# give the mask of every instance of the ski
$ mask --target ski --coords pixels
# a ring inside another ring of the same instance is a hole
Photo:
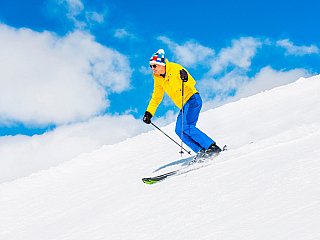
[[[206,166],[210,165],[210,159],[206,159],[206,161],[198,162],[191,165],[188,165],[184,167],[177,170],[173,171],[157,176],[145,178],[142,178],[142,181],[146,184],[152,184],[160,182],[166,179],[170,178],[174,176],[178,176],[189,172]]]
[[[210,165],[210,160],[217,156],[213,156],[213,158],[201,158],[196,162],[191,162],[186,166],[177,170],[173,171],[157,176],[145,178],[142,178],[142,181],[146,184],[153,184],[164,180],[171,177],[181,175],[200,168]],[[224,146],[222,151],[226,151],[227,150],[227,146]]]
[[[142,178],[142,181],[147,184],[153,184],[163,180],[171,176],[178,174],[180,170],[174,170],[176,171],[172,171],[158,176],[146,178]]]

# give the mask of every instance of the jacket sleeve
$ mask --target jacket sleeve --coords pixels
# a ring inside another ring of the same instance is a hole
[[[164,90],[162,86],[160,84],[157,79],[154,79],[154,89],[153,91],[152,98],[149,103],[147,110],[149,112],[153,115],[152,116],[154,115],[158,106],[161,102],[163,98],[164,94]]]

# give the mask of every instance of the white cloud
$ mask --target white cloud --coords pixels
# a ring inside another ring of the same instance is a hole
[[[102,23],[104,22],[105,12],[103,13],[99,13],[95,11],[90,11],[86,10],[87,8],[82,2],[81,0],[56,0],[56,3],[65,7],[68,13],[67,13],[66,17],[73,22],[75,27],[78,29],[83,29],[87,27],[89,22],[90,23],[90,27],[93,23],[93,22]],[[83,20],[85,19],[86,21]]]
[[[194,40],[187,41],[187,42],[182,45],[179,45],[168,38],[163,36],[161,36],[157,38],[159,40],[166,44],[173,53],[174,54],[174,58],[177,62],[185,67],[195,67],[200,64],[202,64],[206,65],[206,61],[215,54],[215,50],[203,46]]]
[[[224,102],[228,98],[234,94],[240,86],[247,82],[249,78],[246,74],[246,71],[237,68],[230,71],[221,77],[216,79],[209,77],[205,77],[199,81],[198,80],[197,87],[202,95],[206,101],[210,101],[210,99],[215,98],[215,101]]]
[[[104,22],[104,14],[100,14],[96,12],[86,12],[86,18],[88,22],[93,21],[100,23]]]
[[[305,69],[299,68],[285,71],[285,70],[276,71],[269,66],[266,66],[259,71],[256,75],[247,82],[239,87],[236,96],[239,98],[250,96],[260,92],[270,90],[277,87],[291,83],[297,80],[301,77],[307,78],[312,75]]]
[[[17,29],[1,24],[0,29],[0,104],[0,119],[3,123],[9,120],[18,121],[28,124],[62,124],[87,119],[98,114],[109,106],[108,93],[113,92],[119,93],[130,88],[131,69],[127,57],[94,41],[94,37],[87,33],[76,31],[61,38],[50,32],[37,33],[29,29]]]
[[[81,13],[81,12],[84,8],[84,7],[83,3],[79,0],[58,0],[58,3],[61,4],[67,4],[67,6],[69,13],[73,16],[75,16]]]
[[[218,54],[210,62],[210,69],[198,83],[197,86],[205,99],[210,99],[214,98],[220,101],[224,101],[234,95],[243,84],[249,80],[247,73],[250,69],[252,58],[256,55],[257,51],[263,44],[259,39],[248,37],[242,37],[239,39],[234,39],[231,46],[226,48],[222,48]]]
[[[79,0],[57,0],[57,3],[60,5],[64,5],[68,11],[67,16],[67,18],[74,22],[75,26],[80,29],[85,27],[86,25],[86,23],[81,21],[78,21],[76,17],[83,11],[84,7],[83,3]]]
[[[72,159],[84,153],[88,153],[100,148],[104,145],[111,145],[142,133],[154,129],[149,125],[144,124],[141,119],[137,120],[131,115],[117,115],[115,116],[102,116],[93,118],[86,122],[61,126],[51,132],[40,135],[35,135],[31,137],[21,135],[0,137],[0,183],[17,179],[38,171],[59,165],[59,164]],[[113,159],[109,159],[106,155],[106,161],[114,161]]]
[[[295,46],[291,41],[290,43],[289,39],[283,39],[285,40],[280,40],[276,42],[276,45],[284,48],[287,50],[286,55],[290,55],[303,56],[303,55],[316,53],[317,55],[319,52],[319,48],[314,45],[309,46],[311,47],[303,46]]]
[[[256,54],[258,48],[262,46],[262,42],[258,39],[251,37],[242,37],[238,40],[232,40],[232,46],[225,48],[221,49],[221,50],[217,56],[211,63],[211,69],[209,73],[211,75],[218,74],[229,66],[232,65],[236,66],[240,68],[248,69],[251,65],[251,60]]]
[[[242,74],[234,70],[230,72],[221,78],[216,80],[210,79],[203,80],[199,83],[201,90],[204,94],[206,103],[204,109],[208,109],[213,108],[232,101],[236,101],[242,98],[254,95],[263,91],[270,90],[273,88],[291,83],[297,80],[301,77],[305,77],[306,78],[312,76],[306,69],[299,68],[286,71],[282,70],[278,71],[273,69],[268,65],[260,70],[253,78],[249,78],[244,71]],[[214,92],[218,94],[213,100],[211,93]],[[233,92],[233,96],[229,94]]]
[[[124,29],[117,29],[115,32],[114,37],[121,38],[130,37],[128,38],[135,39],[136,37],[134,35],[128,32]]]

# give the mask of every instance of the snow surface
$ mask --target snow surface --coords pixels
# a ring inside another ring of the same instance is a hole
[[[18,239],[29,240],[46,239],[223,239],[320,239],[320,86],[320,75],[306,79],[302,78],[294,83],[273,89],[203,113],[200,117],[198,127],[211,136],[221,146],[227,144],[229,149],[214,160],[207,166],[153,185],[147,185],[140,181],[142,177],[158,175],[185,165],[191,158],[184,154],[184,159],[179,156],[180,149],[156,129],[117,144],[106,146],[89,154],[84,154],[57,167],[42,171],[25,178],[0,185],[0,239],[11,240]],[[174,123],[161,129],[179,141],[174,132]]]

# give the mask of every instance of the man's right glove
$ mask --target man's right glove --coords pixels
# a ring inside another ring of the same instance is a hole
[[[150,112],[146,111],[144,117],[143,118],[143,122],[147,123],[145,124],[150,124],[151,122],[152,114]]]

